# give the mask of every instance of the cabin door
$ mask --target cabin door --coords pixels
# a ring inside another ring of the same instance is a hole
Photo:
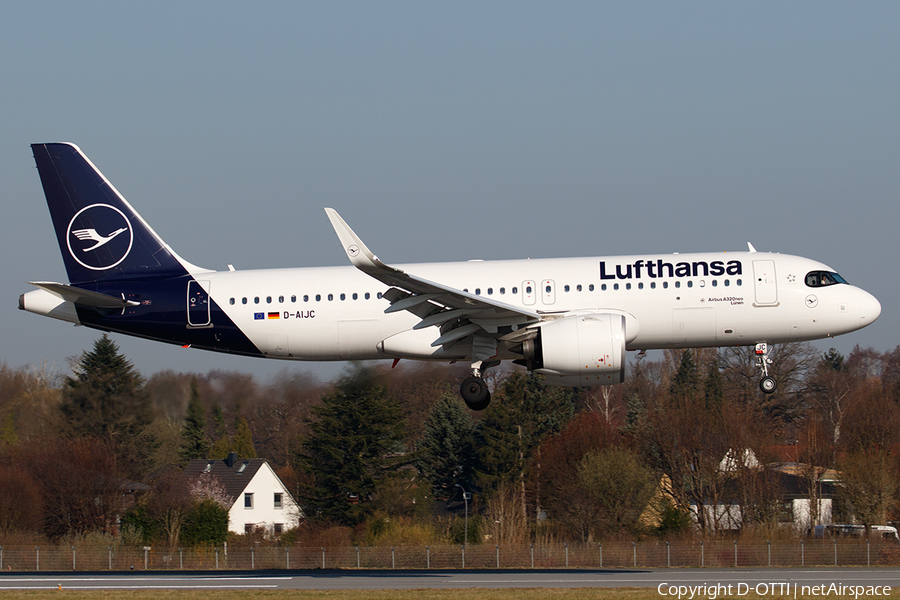
[[[188,283],[187,296],[187,313],[188,325],[191,327],[202,327],[207,326],[211,323],[210,312],[210,302],[208,290],[210,285],[210,281],[195,281],[193,280]]]

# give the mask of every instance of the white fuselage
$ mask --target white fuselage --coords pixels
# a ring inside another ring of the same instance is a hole
[[[796,256],[754,252],[716,253],[492,261],[398,265],[420,277],[516,306],[526,307],[548,315],[588,311],[619,312],[626,316],[628,350],[783,343],[824,338],[857,330],[876,320],[881,306],[871,294],[847,283],[811,288],[804,279],[808,272],[833,270],[819,262]],[[317,361],[398,357],[442,359],[465,358],[465,350],[458,355],[430,345],[438,336],[437,328],[411,329],[421,319],[405,311],[384,314],[389,302],[379,297],[387,287],[351,266],[195,273],[195,278],[244,333],[267,357]]]

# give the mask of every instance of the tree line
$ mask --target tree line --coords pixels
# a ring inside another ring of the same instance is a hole
[[[455,392],[466,370],[437,364],[393,369],[381,365],[355,364],[336,382],[322,382],[291,367],[267,383],[242,373],[215,371],[204,374],[160,372],[145,379],[105,334],[72,363],[71,374],[56,374],[40,368],[0,368],[0,541],[103,536],[138,543],[218,543],[227,539],[227,500],[214,480],[184,485],[179,472],[192,458],[224,458],[233,451],[242,458],[265,457],[302,506],[306,518],[298,530],[281,535],[279,543],[342,544],[462,543],[465,539],[511,545],[543,541],[585,542],[634,536],[709,535],[784,531],[791,517],[785,506],[784,463],[790,462],[810,503],[812,524],[825,520],[817,501],[837,472],[835,519],[876,525],[897,519],[900,428],[900,347],[885,353],[857,347],[846,357],[833,349],[822,355],[807,344],[778,345],[770,355],[780,388],[770,396],[758,392],[756,370],[745,348],[668,350],[660,360],[633,359],[624,385],[577,389],[548,386],[541,376],[518,371],[492,372],[493,403],[481,414],[468,411]],[[740,505],[740,520],[717,506]]]

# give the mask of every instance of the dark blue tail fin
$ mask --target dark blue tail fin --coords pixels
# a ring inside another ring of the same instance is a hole
[[[33,152],[70,282],[74,284],[125,277],[172,277],[187,274],[185,264],[160,238],[80,150],[76,145],[65,143],[32,144]]]

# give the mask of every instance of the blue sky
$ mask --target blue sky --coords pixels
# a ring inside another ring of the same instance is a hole
[[[10,365],[45,364],[60,371],[99,334],[15,310],[29,280],[66,280],[28,144],[49,141],[76,142],[177,253],[197,264],[216,269],[346,264],[322,207],[333,205],[384,260],[393,262],[733,250],[755,248],[816,258],[880,298],[882,319],[865,330],[816,345],[849,352],[856,343],[883,351],[898,346],[897,220],[900,165],[900,3],[526,2],[143,2],[5,2],[0,7],[0,195],[7,212],[0,224],[3,338],[0,359]],[[204,372],[214,368],[251,372],[264,379],[283,370],[304,369],[329,378],[339,367],[221,356],[116,336],[117,342],[145,375],[164,369]]]

